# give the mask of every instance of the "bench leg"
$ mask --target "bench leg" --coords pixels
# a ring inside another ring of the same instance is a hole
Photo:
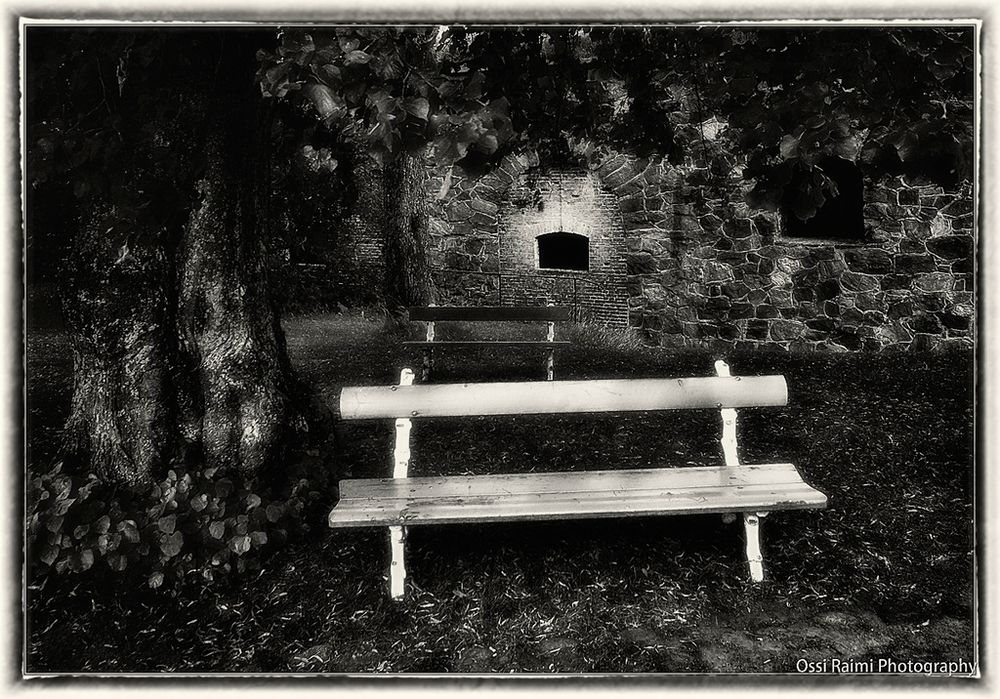
[[[554,350],[549,349],[547,353],[546,366],[547,380],[552,381],[554,377]]]
[[[428,349],[423,349],[423,358],[421,376],[421,381],[426,382],[430,377],[433,361],[432,350]]]
[[[762,582],[764,578],[762,553],[761,551],[759,529],[760,520],[759,513],[744,513],[744,521],[746,536],[746,555],[750,571],[751,580],[756,583]]]
[[[402,600],[405,596],[405,580],[406,576],[405,561],[405,546],[406,532],[403,526],[389,526],[389,535],[391,554],[389,577],[390,596],[395,601]]]

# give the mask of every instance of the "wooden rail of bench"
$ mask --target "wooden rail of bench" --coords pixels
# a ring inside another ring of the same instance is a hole
[[[781,406],[787,403],[787,387],[783,376],[749,376],[745,377],[708,377],[669,379],[604,380],[543,382],[515,382],[352,387],[343,388],[340,395],[340,414],[343,419],[370,419],[404,417],[447,417],[534,414],[621,412],[703,408],[724,409],[748,407]]]
[[[571,343],[555,339],[555,322],[571,320],[571,308],[563,306],[491,306],[463,307],[430,305],[426,307],[409,307],[409,320],[426,322],[426,339],[421,341],[405,341],[403,345],[420,347],[423,354],[421,381],[427,381],[433,366],[433,351],[435,347],[534,346],[546,349],[546,377],[550,382],[554,377],[554,348]],[[435,323],[452,321],[483,322],[527,321],[544,321],[548,324],[546,340],[437,340],[435,336]]]
[[[417,524],[511,521],[704,513],[720,513],[727,522],[742,512],[746,539],[746,557],[753,582],[764,580],[759,521],[770,511],[826,507],[826,495],[807,485],[792,464],[780,463],[741,466],[738,456],[736,408],[786,405],[787,387],[783,376],[731,377],[726,362],[716,362],[717,376],[692,378],[422,385],[413,385],[413,372],[404,368],[398,386],[342,388],[339,413],[344,420],[395,419],[396,433],[392,478],[361,479],[340,482],[340,500],[329,516],[330,527],[388,526],[391,546],[390,593],[395,600],[404,596],[406,526]],[[647,411],[706,408],[721,410],[723,466],[437,477],[408,477],[412,418]]]

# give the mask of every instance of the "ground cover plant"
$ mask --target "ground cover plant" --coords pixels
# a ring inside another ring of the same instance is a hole
[[[829,510],[770,514],[763,526],[768,580],[758,588],[747,583],[740,528],[712,516],[411,528],[408,551],[412,597],[398,605],[385,595],[386,538],[384,529],[330,531],[322,520],[337,495],[332,484],[321,489],[318,505],[303,515],[313,526],[261,558],[259,568],[213,581],[196,576],[181,585],[151,589],[146,578],[124,583],[103,563],[83,572],[47,576],[41,566],[29,570],[27,669],[31,672],[550,672],[795,671],[797,659],[893,657],[915,660],[969,660],[974,653],[973,528],[973,359],[971,354],[801,354],[767,351],[727,355],[735,374],[782,373],[788,380],[790,399],[787,408],[741,411],[740,436],[745,461],[789,460],[831,500]],[[717,414],[711,410],[675,414],[418,422],[414,430],[413,475],[720,463]],[[420,331],[375,317],[343,314],[300,316],[284,320],[294,370],[331,406],[341,386],[394,383],[402,366],[418,366],[420,354],[403,350],[401,340]],[[710,375],[715,356],[705,351],[671,352],[643,346],[628,335],[579,326],[566,333],[575,343],[556,357],[556,379]],[[28,478],[49,471],[69,402],[71,369],[65,334],[58,328],[38,328],[26,338]],[[388,474],[390,430],[384,423],[340,425],[322,447],[302,454],[287,468],[320,471],[332,461],[339,477]],[[442,353],[434,381],[537,380],[543,363],[539,352]],[[493,332],[456,327],[453,335]]]

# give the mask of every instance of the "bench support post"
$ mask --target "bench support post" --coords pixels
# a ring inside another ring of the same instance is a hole
[[[389,582],[391,598],[395,601],[402,600],[405,596],[405,580],[406,576],[405,561],[405,546],[406,532],[404,527],[400,526],[388,526],[391,557],[390,564],[390,578]]]
[[[760,542],[760,521],[767,513],[762,511],[757,513],[744,513],[744,521],[746,536],[746,555],[750,571],[751,580],[755,583],[760,583],[764,580],[763,560]]]
[[[546,363],[546,376],[548,381],[552,381],[554,377],[554,348],[550,347],[547,352]],[[555,340],[555,322],[550,320],[547,324],[547,341],[551,342]],[[554,303],[550,302],[547,305],[551,307]]]
[[[405,552],[406,528],[401,526],[389,526],[390,550],[391,554],[389,574],[390,595],[393,600],[402,600],[405,595],[405,580],[406,576],[405,561]],[[411,419],[400,418],[395,421],[395,433],[393,478],[406,478],[408,474],[408,467],[411,455],[410,446]],[[408,386],[413,384],[414,374],[408,367],[401,370],[399,386]]]
[[[762,553],[760,541],[760,519],[767,515],[767,512],[743,513],[746,542],[746,555],[752,581],[756,583],[762,582],[764,578]],[[733,409],[721,409],[722,431],[720,442],[723,452],[726,466],[732,468],[739,467],[737,431],[737,411]],[[723,360],[715,361],[716,376],[725,377],[731,376],[729,365]],[[735,521],[735,514],[727,513],[722,516],[723,522],[728,523]]]
[[[433,364],[433,352],[432,348],[428,347],[423,349],[423,361],[421,375],[421,381],[424,382],[429,379]],[[435,338],[435,321],[427,321],[426,326],[426,342],[433,342]],[[429,306],[434,307],[433,303]]]

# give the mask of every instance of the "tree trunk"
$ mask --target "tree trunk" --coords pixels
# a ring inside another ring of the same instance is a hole
[[[385,221],[386,306],[392,311],[407,306],[426,305],[434,300],[434,289],[427,260],[428,234],[425,185],[426,175],[421,158],[404,154],[400,160],[383,168],[383,210]]]
[[[135,483],[146,479],[169,455],[173,439],[171,428],[174,415],[171,400],[172,353],[169,338],[172,333],[169,309],[171,271],[165,258],[149,245],[135,245],[135,237],[153,237],[153,231],[134,231],[115,206],[97,203],[83,220],[73,246],[72,267],[68,269],[69,291],[62,303],[70,334],[74,365],[71,413],[64,431],[64,451],[69,462],[88,467],[111,482]]]
[[[192,373],[181,421],[182,434],[201,445],[206,464],[252,476],[259,474],[281,445],[290,414],[291,373],[280,323],[268,291],[263,202],[266,171],[259,163],[248,163],[242,155],[248,145],[223,124],[209,137],[206,147],[207,167],[197,186],[200,199],[186,225],[179,255],[180,289],[178,320],[181,354]]]
[[[265,125],[244,114],[246,124],[224,121],[211,126],[201,150],[195,199],[185,225],[156,231],[138,230],[112,205],[94,206],[76,236],[70,288],[64,302],[74,356],[74,388],[65,435],[66,456],[81,469],[91,469],[108,482],[133,486],[163,475],[171,460],[184,456],[197,464],[247,476],[261,475],[282,449],[291,415],[292,376],[277,312],[269,295],[265,236],[266,166],[259,160],[266,147],[254,138],[266,138]]]

